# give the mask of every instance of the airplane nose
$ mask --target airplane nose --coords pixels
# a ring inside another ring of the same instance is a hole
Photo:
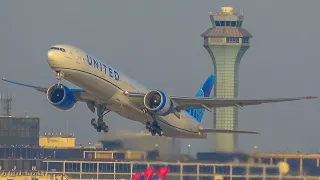
[[[49,52],[48,50],[47,59],[49,60],[53,60],[54,58],[54,53],[51,49]]]
[[[47,54],[47,60],[48,64],[52,67],[57,63],[56,60],[57,62],[56,54],[57,53],[52,50],[49,50]]]

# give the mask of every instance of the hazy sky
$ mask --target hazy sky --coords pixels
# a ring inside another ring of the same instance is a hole
[[[202,45],[203,41],[200,35],[211,26],[208,12],[219,11],[221,6],[231,6],[239,10],[244,9],[245,16],[243,25],[254,37],[251,41],[251,46],[242,59],[239,77],[239,98],[293,97],[311,95],[320,96],[319,52],[320,30],[318,11],[319,11],[320,1],[280,1],[276,0],[260,1],[226,1],[204,0],[200,1],[188,0],[173,1],[169,0],[155,1],[142,0],[86,1],[82,0],[56,1],[31,0],[24,1],[2,0],[0,4],[0,53],[1,57],[0,76],[28,83],[47,86],[57,83],[46,61],[46,55],[50,46],[61,42],[77,46],[135,79],[150,88],[160,88],[171,95],[185,95],[193,96],[210,73],[213,73],[213,65],[209,55]],[[262,135],[240,135],[239,142],[241,150],[250,151],[253,145],[257,145],[261,151],[300,151],[305,152],[316,151],[320,146],[318,139],[320,134],[318,130],[320,126],[319,110],[320,100],[313,100],[245,107],[239,114],[239,129],[257,130]],[[90,119],[94,116],[84,103],[79,103],[70,111],[61,111],[49,104],[45,95],[33,90],[0,82],[0,91],[4,93],[6,88],[18,94],[13,103],[13,114],[22,116],[27,109],[30,116],[40,116],[41,133],[49,131],[65,131],[68,119],[70,132],[74,132],[78,141],[84,143],[97,141],[101,136],[90,124]],[[111,112],[106,118],[111,131],[129,130],[139,131],[145,128],[142,124],[126,120]],[[188,143],[192,143],[192,152],[211,150],[211,144],[210,140],[184,140],[183,149]],[[204,126],[212,128],[213,113],[205,112]]]

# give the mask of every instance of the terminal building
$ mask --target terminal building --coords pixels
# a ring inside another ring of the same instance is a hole
[[[320,178],[320,169],[319,164],[320,154],[315,154],[306,155],[304,154],[259,154],[211,153],[198,153],[196,159],[188,158],[173,161],[168,160],[156,159],[144,152],[134,151],[110,151],[84,148],[66,148],[62,149],[50,148],[30,148],[25,147],[21,148],[14,147],[8,148],[0,147],[0,173],[10,171],[42,171],[52,176],[56,174],[66,176],[70,179],[129,179],[136,173],[142,172],[148,168],[152,168],[156,170],[162,167],[167,167],[169,171],[168,179],[262,179],[287,179]]]
[[[5,116],[1,116],[0,119],[0,145],[5,146],[14,146],[18,145],[25,146],[38,146],[39,144],[39,118],[35,117],[19,117]]]
[[[73,133],[65,133],[59,132],[61,133],[45,133],[44,136],[40,136],[39,142],[39,146],[41,147],[48,148],[58,148],[56,147],[63,148],[74,148],[76,145],[76,138],[75,138]]]

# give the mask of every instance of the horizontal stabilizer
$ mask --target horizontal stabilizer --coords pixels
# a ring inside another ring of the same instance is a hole
[[[247,131],[235,130],[219,129],[201,129],[200,132],[207,133],[224,133],[239,134],[261,134],[255,131]]]

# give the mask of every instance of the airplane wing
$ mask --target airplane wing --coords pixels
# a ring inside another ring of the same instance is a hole
[[[281,98],[259,99],[231,99],[221,98],[199,97],[184,97],[170,96],[170,100],[171,98],[176,104],[176,108],[180,110],[196,109],[200,108],[201,109],[205,109],[209,111],[213,108],[224,107],[228,107],[233,106],[237,107],[241,109],[244,107],[242,106],[257,105],[267,103],[272,103],[289,101],[293,101],[307,99],[314,99],[318,97],[308,96],[304,97],[288,98]],[[140,98],[140,101],[144,102],[143,101],[145,94],[141,93],[130,93],[129,91],[128,96],[137,99],[135,98]]]
[[[179,109],[183,110],[197,108],[209,108],[226,107],[235,106],[241,109],[244,107],[242,106],[256,105],[268,103],[272,103],[289,101],[293,101],[307,99],[313,99],[318,97],[305,96],[307,97],[287,98],[280,98],[260,99],[231,99],[215,98],[211,98],[199,97],[201,98],[193,97],[172,97],[172,100],[178,104],[179,104]]]
[[[255,131],[247,131],[235,130],[219,129],[201,129],[198,131],[205,133],[227,133],[231,134],[229,133],[236,134],[261,134]]]
[[[2,78],[2,80],[10,83],[23,86],[32,88],[38,91],[46,93],[46,92],[48,88],[46,87],[35,86],[21,83],[9,80],[5,79],[7,78]]]
[[[81,101],[94,100],[94,98],[90,98],[90,96],[85,90],[81,89],[70,89],[72,92],[77,101]],[[10,80],[6,79],[7,78],[2,78],[3,81],[18,85],[26,87],[32,88],[40,92],[46,93],[49,87],[36,86],[28,84],[26,84]]]

